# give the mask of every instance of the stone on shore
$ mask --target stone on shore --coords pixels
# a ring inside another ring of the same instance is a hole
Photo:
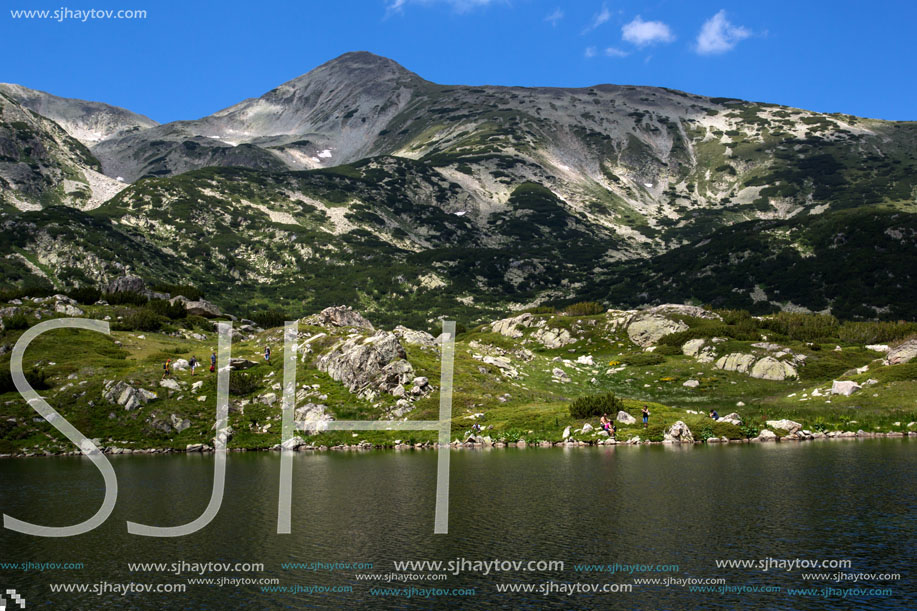
[[[802,428],[802,424],[788,419],[782,419],[780,420],[770,420],[766,421],[767,426],[770,427],[783,430],[790,434],[795,433]]]
[[[694,440],[693,435],[688,426],[683,421],[676,421],[664,434],[664,442],[675,443],[693,443]]]

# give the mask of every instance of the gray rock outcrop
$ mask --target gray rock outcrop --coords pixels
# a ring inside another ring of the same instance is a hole
[[[147,286],[143,279],[137,276],[128,275],[114,279],[107,285],[106,292],[111,293],[117,293],[124,292],[145,294],[147,291]]]
[[[664,441],[672,443],[693,443],[694,440],[693,435],[688,426],[683,421],[676,421],[664,434]]]
[[[520,327],[529,327],[531,322],[534,317],[532,313],[524,313],[514,317],[498,320],[491,323],[491,328],[493,332],[507,337],[516,338],[522,337],[523,333]]]
[[[728,371],[735,371],[741,373],[747,373],[754,363],[756,358],[753,354],[735,353],[730,353],[717,360],[715,366],[720,369]]]
[[[674,321],[655,314],[639,316],[627,326],[627,332],[629,337],[632,342],[644,348],[655,345],[661,338],[672,333],[688,330],[688,326],[684,323],[680,321]]]
[[[247,359],[241,358],[230,358],[230,369],[234,371],[247,369],[255,366],[257,363],[253,361]]]
[[[171,304],[181,303],[188,314],[210,318],[223,316],[219,307],[212,303],[203,299],[195,300],[197,301],[190,300],[183,296],[179,295],[169,300]]]
[[[861,389],[861,385],[853,381],[833,381],[830,393],[838,395],[849,396]]]
[[[755,362],[749,373],[751,377],[760,379],[771,380],[783,380],[797,377],[797,371],[793,366],[786,362],[780,361],[773,357],[767,356]]]
[[[344,385],[352,392],[356,393],[366,389],[378,378],[380,383],[388,385],[391,380],[405,378],[399,383],[405,383],[412,378],[413,369],[409,363],[393,365],[393,361],[406,358],[406,354],[396,335],[390,332],[380,331],[370,337],[354,336],[340,342],[316,360],[316,367]]]
[[[788,433],[794,433],[798,431],[802,428],[802,424],[788,419],[783,419],[779,420],[770,420],[766,421],[767,426],[772,428],[784,430]]]
[[[910,339],[889,350],[886,357],[889,364],[893,365],[906,363],[917,357],[917,339]]]
[[[140,407],[157,398],[156,393],[140,388],[136,388],[123,381],[116,382],[107,382],[103,389],[103,397],[110,402],[120,405],[129,411]]]
[[[427,332],[414,330],[398,324],[393,331],[394,333],[403,343],[430,347],[435,344],[435,338]]]
[[[307,321],[320,326],[343,327],[356,327],[374,331],[373,325],[358,312],[354,310],[349,306],[341,306],[334,306],[326,308],[317,314],[307,318]]]
[[[577,341],[570,333],[567,329],[562,328],[544,327],[540,327],[532,334],[532,338],[539,342],[547,349],[554,349],[562,347]]]

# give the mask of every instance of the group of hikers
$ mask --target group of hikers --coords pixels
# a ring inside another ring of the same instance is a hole
[[[171,358],[167,358],[163,365],[163,371],[162,380],[170,376],[171,376],[173,366]],[[188,365],[192,376],[194,375],[196,368],[200,365],[200,361],[193,355],[188,361]],[[217,357],[215,352],[212,352],[210,356],[211,365],[210,366],[210,372],[212,373],[216,371],[216,367]]]
[[[164,379],[171,376],[173,364],[171,358],[167,358],[163,365],[163,372],[162,379]],[[191,374],[194,375],[195,370],[200,363],[196,357],[192,356],[188,362]],[[210,372],[212,373],[216,371],[217,356],[213,350],[210,356]],[[271,350],[270,346],[266,346],[264,352],[264,358],[266,362],[270,362]]]
[[[606,431],[611,438],[615,438],[617,428],[615,420],[611,418],[609,418],[607,413],[604,413],[600,419],[600,429]],[[641,410],[643,427],[648,428],[648,421],[650,413],[648,406],[644,404]]]
[[[607,432],[611,438],[615,438],[617,427],[615,422],[613,419],[609,418],[607,413],[603,413],[600,419],[600,425],[601,429]],[[647,429],[650,412],[647,405],[645,403],[641,410],[643,427]],[[714,420],[720,419],[718,413],[715,409],[711,409],[708,416]]]

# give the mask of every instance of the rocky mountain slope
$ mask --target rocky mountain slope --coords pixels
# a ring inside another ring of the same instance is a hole
[[[841,437],[917,435],[917,340],[906,338],[917,330],[915,323],[840,323],[829,316],[784,314],[754,319],[746,313],[667,304],[646,310],[603,310],[592,303],[563,311],[526,312],[491,320],[456,337],[452,423],[453,444],[514,444],[767,441]],[[234,448],[276,448],[280,443],[284,335],[281,328],[261,328],[253,320],[234,320],[228,427],[213,430],[216,376],[207,370],[216,339],[215,322],[228,316],[202,302],[160,294],[144,305],[83,303],[63,295],[0,302],[0,455],[76,452],[18,397],[9,375],[9,350],[29,324],[55,317],[89,317],[110,322],[112,335],[63,329],[38,337],[24,354],[27,379],[51,405],[108,453],[209,450],[217,436]],[[295,337],[297,370],[295,418],[301,430],[285,449],[379,445],[402,448],[430,444],[436,434],[416,431],[336,433],[323,430],[331,419],[424,420],[438,419],[440,351],[438,320],[416,330],[402,325],[381,328],[350,307],[334,306],[300,319]],[[617,422],[617,440],[597,430],[602,410]],[[579,399],[594,406],[588,414],[574,415],[571,404]],[[123,278],[111,289],[141,287],[136,278]],[[648,428],[640,423],[640,408],[648,404],[651,414]],[[192,372],[188,362],[195,357],[205,365]],[[162,364],[171,358],[171,375],[163,376]],[[274,350],[269,362],[262,357],[266,345]],[[716,409],[721,419],[708,417]]]
[[[37,210],[45,207],[64,205],[84,209],[93,209],[127,186],[102,174],[99,162],[82,143],[69,134],[57,123],[21,105],[0,88],[0,206],[21,210]]]
[[[781,308],[833,309],[845,316],[914,317],[917,313],[910,294],[915,257],[913,233],[917,193],[917,126],[720,98],[708,98],[666,89],[610,85],[578,89],[446,86],[430,83],[386,58],[349,52],[269,92],[199,120],[149,126],[134,115],[111,119],[74,170],[97,178],[94,168],[133,185],[110,180],[107,201],[88,214],[49,207],[45,203],[95,209],[100,196],[78,197],[63,187],[62,171],[47,163],[29,171],[46,186],[27,190],[25,181],[0,184],[0,197],[26,212],[4,208],[0,266],[9,271],[7,286],[39,283],[62,289],[80,283],[101,284],[123,271],[206,287],[221,303],[242,307],[270,303],[294,310],[350,301],[381,315],[416,316],[429,308],[475,316],[502,308],[590,297],[621,305],[688,300],[762,310]],[[76,135],[77,113],[46,102],[42,107]],[[889,266],[883,274],[868,273],[871,240]],[[68,147],[40,131],[46,148],[61,158]],[[33,114],[7,96],[16,112]],[[57,192],[42,204],[42,192]]]
[[[122,135],[128,132],[141,130],[156,126],[156,122],[146,117],[121,108],[102,103],[69,98],[62,98],[45,92],[34,90],[15,84],[0,83],[0,92],[23,107],[55,122],[72,137],[89,147],[103,140]]]

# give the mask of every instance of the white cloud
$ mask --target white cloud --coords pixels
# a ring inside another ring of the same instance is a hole
[[[609,57],[613,57],[620,58],[626,57],[630,54],[628,52],[614,47],[609,47],[604,50],[604,54]]]
[[[601,10],[594,15],[589,25],[581,32],[584,34],[597,28],[608,21],[611,17],[611,13],[606,4],[603,3]]]
[[[553,12],[545,17],[543,21],[549,22],[552,26],[556,26],[559,21],[564,18],[564,12],[560,8],[556,8]]]
[[[734,48],[737,43],[752,35],[748,29],[741,26],[735,26],[727,20],[725,10],[721,10],[704,23],[698,35],[695,49],[697,53],[705,55],[724,53]]]
[[[595,46],[588,46],[584,51],[584,57],[589,58],[595,57],[597,53],[597,50]]]
[[[622,28],[622,39],[640,47],[646,46],[658,43],[668,43],[674,41],[675,37],[668,25],[659,21],[645,21],[638,15],[634,20],[626,24]]]

